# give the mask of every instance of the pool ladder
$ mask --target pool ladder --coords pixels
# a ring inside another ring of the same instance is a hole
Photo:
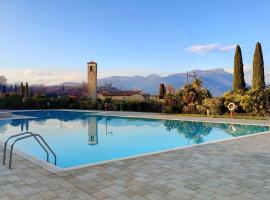
[[[8,143],[11,139],[16,138],[12,144],[11,147],[10,152],[9,165],[9,169],[13,168],[12,167],[12,162],[13,150],[14,146],[18,141],[32,137],[34,138],[46,153],[47,158],[47,162],[49,162],[49,152],[53,155],[54,159],[54,165],[56,165],[57,160],[56,155],[54,152],[47,143],[41,135],[32,133],[33,132],[24,132],[22,133],[10,136],[6,141],[4,145],[3,163],[4,166],[5,164],[6,159],[6,155],[7,145]]]

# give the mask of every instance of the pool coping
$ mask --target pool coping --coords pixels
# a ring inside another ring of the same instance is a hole
[[[136,112],[123,111],[109,111],[93,110],[71,109],[49,109],[45,110],[39,109],[37,110],[9,110],[12,112],[16,112],[45,111],[43,112],[50,111],[57,111],[78,112],[85,112],[94,113],[97,115],[101,116],[122,117],[132,118],[151,119],[169,120],[184,121],[202,122],[215,123],[227,123],[243,125],[247,125],[266,126],[270,126],[270,117],[268,122],[268,120],[256,120],[250,119],[220,118],[206,117],[184,116],[177,116],[173,114],[172,115],[168,114],[158,113]],[[37,117],[33,117],[23,116],[27,119],[28,118],[35,118]],[[127,114],[128,115],[123,115],[123,114]]]
[[[36,119],[37,117],[26,116],[22,115],[14,115],[13,113],[12,117],[4,118],[0,118],[0,121],[12,120],[27,119]]]
[[[270,133],[270,131],[266,131],[264,132],[260,132],[248,135],[241,136],[230,138],[223,139],[207,142],[200,144],[194,144],[190,146],[180,147],[158,151],[152,152],[136,155],[119,158],[88,164],[84,164],[72,167],[63,168],[35,157],[24,152],[14,147],[14,153],[15,153],[48,170],[53,173],[64,172],[74,170],[101,165],[108,164],[114,162],[126,160],[136,158],[147,156],[156,155],[170,152],[180,150],[197,147],[199,146],[225,142],[232,140],[234,140]],[[155,114],[159,117],[155,118],[154,116],[147,116],[125,115],[119,115],[111,113],[107,111],[104,112],[88,110],[77,110],[63,109],[59,110],[49,109],[47,110],[26,110],[12,111],[17,112],[22,111],[20,112],[33,111],[66,111],[85,112],[94,113],[97,115],[102,116],[121,117],[132,118],[153,119],[162,120],[185,121],[199,122],[214,123],[223,123],[247,125],[266,126],[270,126],[270,124],[267,125],[258,123],[258,124],[254,123],[232,122],[216,120],[215,121],[207,120],[200,120],[195,120],[196,117],[191,117],[190,119],[186,118],[185,119],[181,118],[165,118],[168,116],[164,116],[154,113],[150,114]],[[11,119],[33,119],[37,117],[22,116],[22,118],[18,117],[19,118],[8,118]],[[5,144],[0,141],[1,146]],[[0,120],[9,120],[7,118]],[[217,119],[222,119],[221,117]],[[210,118],[205,118],[208,119]]]

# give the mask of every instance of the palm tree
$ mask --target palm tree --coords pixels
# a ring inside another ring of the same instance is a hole
[[[197,90],[202,88],[202,81],[201,80],[196,78],[191,84],[193,88],[195,88]]]

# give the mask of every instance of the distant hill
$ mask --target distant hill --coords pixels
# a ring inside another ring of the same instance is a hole
[[[158,94],[159,88],[160,83],[164,83],[166,85],[172,85],[176,89],[181,88],[186,82],[186,73],[178,73],[167,76],[163,77],[156,74],[154,74],[147,76],[137,76],[139,75],[133,76],[114,76],[98,79],[98,85],[103,85],[107,82],[108,83],[112,83],[113,86],[122,90],[141,90],[147,93],[152,94]],[[209,89],[213,96],[217,96],[221,95],[225,92],[231,90],[233,77],[232,74],[229,73],[220,68],[216,69],[206,70],[194,70],[191,72],[196,72],[198,78],[202,80],[205,87]],[[191,81],[191,77],[189,80]]]
[[[181,88],[186,82],[186,73],[178,73],[176,74],[172,74],[168,76],[163,77],[156,74],[154,74],[147,76],[140,76],[136,75],[134,76],[114,76],[98,79],[98,85],[100,90],[106,83],[112,83],[113,88],[116,90],[118,89],[123,90],[141,90],[147,93],[154,95],[159,93],[159,87],[160,83],[164,83],[166,85],[172,85],[176,89]],[[221,68],[216,69],[206,70],[194,70],[189,73],[196,72],[198,78],[200,78],[203,82],[204,87],[208,88],[213,96],[218,96],[222,95],[225,91],[230,91],[232,86],[233,75],[225,71]],[[81,83],[73,82],[65,82],[58,85],[62,86],[63,85],[68,87],[81,86]],[[189,78],[189,82],[191,82],[193,78]]]
[[[83,85],[81,83],[73,82],[62,82],[64,83],[60,83],[59,86],[64,86],[62,85],[69,87],[75,87]]]

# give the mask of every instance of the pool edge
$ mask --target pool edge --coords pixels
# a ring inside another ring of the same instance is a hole
[[[156,155],[160,154],[167,153],[174,151],[182,150],[196,147],[200,146],[213,144],[216,143],[220,143],[244,138],[249,137],[267,134],[270,133],[270,131],[266,131],[264,132],[260,132],[248,135],[241,136],[233,138],[229,138],[213,141],[207,142],[200,144],[194,144],[190,146],[182,147],[178,147],[170,149],[153,152],[142,154],[131,156],[120,158],[103,161],[90,164],[84,164],[72,167],[63,168],[52,164],[40,159],[26,153],[16,148],[14,148],[14,152],[19,155],[28,160],[44,168],[53,173],[66,172],[74,170],[77,170],[89,167],[100,166],[98,165],[103,165],[119,161],[127,160],[147,156]],[[4,143],[0,141],[0,145],[4,146]]]

